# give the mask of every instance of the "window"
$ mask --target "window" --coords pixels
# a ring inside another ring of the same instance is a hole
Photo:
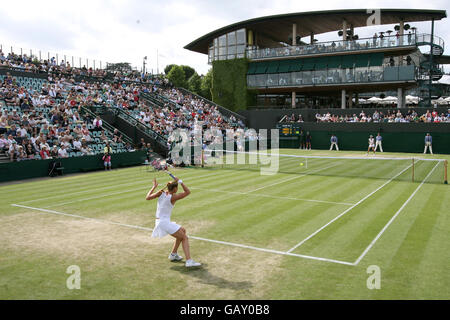
[[[227,35],[228,44],[226,45],[231,46],[237,45],[236,44],[236,32],[232,32]]]
[[[241,29],[236,31],[237,43],[238,44],[246,44],[246,31],[245,29]]]

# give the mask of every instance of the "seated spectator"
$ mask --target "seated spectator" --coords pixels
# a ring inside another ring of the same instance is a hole
[[[98,115],[93,122],[94,128],[93,130],[97,131],[101,131],[103,130],[102,125],[102,121]]]
[[[82,146],[81,142],[78,137],[76,137],[73,142],[73,146],[74,150],[79,151],[81,151],[81,146]]]
[[[8,152],[8,156],[9,154],[10,161],[12,161],[16,160],[19,154],[19,151],[17,146],[17,142],[15,141],[13,141],[9,147]]]
[[[50,153],[51,158],[58,158],[59,156],[58,151],[58,147],[59,146],[55,145],[51,148]]]
[[[66,148],[64,144],[61,144],[60,148],[58,150],[58,157],[61,158],[68,158],[68,154]]]
[[[47,146],[45,145],[43,145],[43,146],[40,152],[39,152],[41,159],[47,160],[45,159],[50,159],[52,158],[50,154],[50,151],[49,151]]]

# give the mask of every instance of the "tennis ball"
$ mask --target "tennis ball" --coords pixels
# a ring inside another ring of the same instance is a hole
[[[301,162],[300,165],[301,166],[305,165]]]

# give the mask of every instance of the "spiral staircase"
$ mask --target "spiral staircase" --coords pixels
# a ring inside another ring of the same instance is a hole
[[[445,45],[442,38],[428,34],[417,34],[416,44],[418,47],[423,46],[427,46],[431,47],[431,51],[424,55],[424,60],[420,64],[418,73],[419,75],[418,81],[419,87],[418,86],[419,102],[419,107],[429,107],[431,103],[430,99],[437,99],[442,95],[442,91],[440,87],[432,84],[430,84],[430,76],[432,81],[437,81],[441,79],[445,72],[439,66],[436,59],[443,55]]]

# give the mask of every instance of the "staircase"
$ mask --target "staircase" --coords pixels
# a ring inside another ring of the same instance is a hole
[[[431,107],[430,95],[432,99],[438,99],[442,94],[441,89],[431,84],[430,86],[430,76],[432,81],[437,81],[441,79],[444,74],[444,70],[440,68],[436,58],[437,58],[443,55],[445,46],[444,41],[440,37],[434,36],[433,40],[430,34],[419,34],[416,42],[417,46],[431,46],[431,51],[424,55],[426,59],[420,63],[419,70],[419,81],[418,79],[419,86],[418,90],[420,101],[418,106],[425,107]]]

